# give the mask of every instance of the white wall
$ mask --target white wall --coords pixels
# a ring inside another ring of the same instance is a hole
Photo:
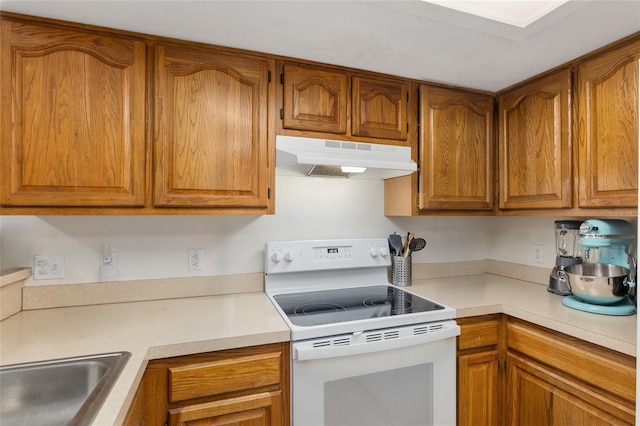
[[[386,218],[383,213],[383,181],[278,176],[276,184],[276,215],[269,216],[5,216],[0,219],[0,268],[33,266],[33,256],[40,254],[65,254],[65,279],[28,281],[28,285],[98,282],[100,255],[103,243],[109,243],[117,255],[117,280],[129,280],[204,275],[222,275],[247,272],[261,272],[263,268],[263,248],[266,241],[305,239],[385,237],[394,230],[403,233],[411,231],[427,240],[427,248],[414,254],[414,262],[444,262],[476,260],[488,258],[552,268],[554,259],[553,218],[509,217],[442,217]],[[187,268],[187,248],[201,248],[203,252],[203,271],[190,273]],[[533,263],[532,244],[542,244],[544,249],[544,264]]]

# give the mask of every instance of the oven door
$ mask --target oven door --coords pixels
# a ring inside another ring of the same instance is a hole
[[[408,426],[413,425],[456,425],[456,369],[455,336],[459,335],[460,330],[455,321],[446,321],[330,337],[292,343],[292,417],[294,426],[325,425],[329,426],[386,425]]]

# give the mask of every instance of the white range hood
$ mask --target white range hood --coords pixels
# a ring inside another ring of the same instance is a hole
[[[276,135],[276,159],[277,175],[298,175],[343,177],[377,179],[384,179],[408,175],[417,170],[417,165],[411,158],[411,148],[400,146],[310,138]],[[366,169],[359,173],[358,169]]]

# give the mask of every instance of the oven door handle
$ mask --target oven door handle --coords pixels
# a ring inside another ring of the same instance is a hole
[[[441,340],[458,336],[460,333],[460,327],[457,325],[440,330],[420,335],[382,340],[363,343],[349,344],[342,346],[333,346],[313,347],[313,342],[303,342],[298,344],[294,343],[292,356],[294,360],[302,361],[332,358],[364,354],[396,349],[423,344],[430,343]]]

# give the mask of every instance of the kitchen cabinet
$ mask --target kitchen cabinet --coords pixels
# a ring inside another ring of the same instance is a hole
[[[235,349],[150,361],[143,377],[143,382],[147,389],[155,390],[146,394],[144,420],[146,424],[190,425],[199,424],[219,424],[240,425],[253,424],[281,426],[289,424],[289,346],[287,342]]]
[[[507,424],[520,425],[585,424],[593,425],[626,424],[635,425],[635,358],[518,320],[509,319],[507,326],[507,394],[511,402],[507,405],[506,418]]]
[[[458,425],[529,425],[586,424],[590,425],[635,424],[635,358],[505,315],[485,315],[456,319],[461,328],[457,349],[458,371]]]
[[[0,203],[3,214],[221,214],[238,213],[261,214],[273,213],[274,162],[275,158],[273,120],[275,84],[269,81],[276,62],[268,57],[195,43],[129,37],[118,31],[33,18],[14,17],[3,14],[2,19],[2,82],[2,121],[13,125],[2,126]]]
[[[273,161],[271,157],[268,130],[269,74],[273,64],[269,59],[231,54],[210,49],[161,43],[154,46],[154,123],[154,207],[240,207],[269,209],[272,203],[268,194],[273,184]]]
[[[145,113],[146,105],[146,47],[143,39],[11,19],[3,17],[1,23],[1,113],[2,127],[0,135],[1,205],[14,207],[35,206],[103,207],[107,206],[140,207],[144,205],[146,177]]]
[[[373,141],[380,139],[383,144],[387,140],[400,141],[403,145],[407,144],[409,121],[410,83],[404,80],[364,73],[358,74],[336,68],[327,68],[306,64],[284,63],[281,80],[283,93],[281,114],[282,134],[299,135],[299,131],[321,133],[317,136],[340,139]]]
[[[600,54],[579,64],[577,68],[578,113],[579,187],[579,208],[637,207],[638,193],[639,86],[640,40],[636,39]]]
[[[385,215],[408,215],[431,214],[438,211],[447,214],[460,214],[466,212],[473,214],[492,214],[494,207],[494,161],[495,153],[493,116],[494,112],[494,98],[490,94],[424,85],[420,85],[420,131],[418,167],[417,175],[385,180]]]
[[[572,113],[571,109],[572,83],[572,72],[569,67],[538,80],[531,82],[498,96],[499,192],[499,209],[559,209],[572,207],[573,176],[572,171]]]
[[[504,350],[502,343],[504,341],[502,316],[496,315],[457,319],[461,332],[457,339],[457,422],[459,426],[467,425],[471,426],[479,424],[490,425],[499,425],[501,420],[501,390],[504,375],[500,368]]]

